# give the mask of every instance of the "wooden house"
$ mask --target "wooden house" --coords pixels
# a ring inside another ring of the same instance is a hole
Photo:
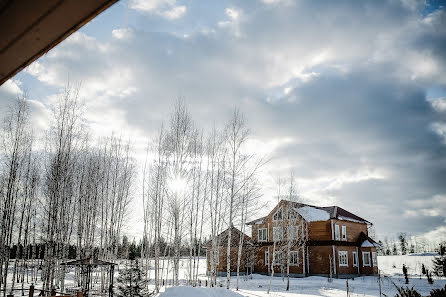
[[[372,225],[370,222],[338,206],[319,207],[285,200],[281,200],[270,212],[267,216],[252,221],[246,224],[251,226],[252,234],[249,250],[251,254],[246,253],[243,255],[253,260],[244,262],[250,265],[249,271],[262,274],[270,274],[274,267],[274,273],[278,275],[285,274],[288,266],[290,276],[299,277],[314,275],[341,277],[353,277],[359,275],[372,275],[378,273],[377,253],[376,249],[379,245],[368,236],[368,227]]]

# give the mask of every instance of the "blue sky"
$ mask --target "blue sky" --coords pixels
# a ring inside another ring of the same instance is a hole
[[[226,120],[234,106],[238,106],[246,116],[252,132],[252,149],[271,157],[271,161],[262,171],[263,199],[272,201],[278,178],[287,176],[293,169],[304,201],[319,205],[339,205],[375,223],[376,232],[381,236],[394,236],[398,231],[430,238],[446,237],[446,13],[443,1],[388,0],[366,1],[314,1],[268,0],[222,1],[130,0],[117,3],[1,87],[0,96],[3,107],[18,93],[26,91],[33,103],[35,128],[42,131],[47,127],[52,102],[68,80],[82,83],[82,96],[85,102],[85,117],[90,124],[91,133],[99,137],[115,132],[132,138],[137,159],[142,157],[147,139],[154,135],[169,111],[175,98],[184,97],[197,124],[205,129]],[[140,215],[136,210],[135,223],[139,223]],[[136,193],[134,205],[138,205],[139,197]]]

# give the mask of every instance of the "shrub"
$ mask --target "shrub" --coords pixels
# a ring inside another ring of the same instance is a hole
[[[398,293],[394,296],[397,297],[422,297],[422,295],[416,291],[416,290],[412,288],[414,287],[410,288],[396,287],[398,291]]]
[[[434,274],[438,276],[438,277],[445,276],[446,276],[446,256],[442,256],[438,257],[435,257],[433,260],[433,266]]]
[[[408,270],[405,264],[404,263],[402,269],[405,279],[405,283],[407,284],[409,283],[408,274]]]
[[[446,296],[446,284],[445,287],[441,289],[435,289],[431,290],[430,295],[430,297],[442,297]]]

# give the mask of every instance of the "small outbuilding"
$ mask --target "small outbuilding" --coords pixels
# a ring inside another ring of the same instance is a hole
[[[203,244],[206,250],[207,268],[207,274],[212,276],[215,275],[219,276],[226,275],[227,271],[227,249],[229,230],[229,228],[217,235],[214,243],[211,239]],[[238,229],[232,225],[231,230],[231,246],[230,259],[231,263],[230,268],[232,276],[235,275],[237,271],[237,266],[240,238],[243,238],[241,257],[239,272],[241,275],[246,274],[251,274],[253,267],[253,245],[249,236],[243,233]],[[214,266],[211,259],[216,251],[216,257],[214,263]],[[215,246],[213,249],[213,242]]]

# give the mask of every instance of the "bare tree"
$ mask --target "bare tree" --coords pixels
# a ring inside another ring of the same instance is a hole
[[[225,177],[225,182],[228,189],[228,223],[229,229],[228,234],[227,251],[226,256],[227,272],[226,286],[228,290],[230,286],[231,270],[231,260],[230,256],[231,252],[231,239],[232,235],[231,229],[233,225],[234,217],[235,211],[236,213],[237,200],[249,181],[254,177],[258,170],[265,162],[263,158],[257,159],[255,154],[248,154],[242,150],[247,141],[249,134],[249,130],[246,125],[244,117],[239,110],[235,108],[231,118],[225,128],[225,135],[227,159],[227,177]]]
[[[46,218],[44,238],[45,246],[44,287],[47,291],[54,285],[54,281],[56,277],[56,260],[64,258],[66,250],[66,245],[70,240],[73,226],[72,221],[75,210],[75,165],[76,151],[78,147],[81,130],[80,120],[81,112],[79,96],[79,86],[74,88],[68,84],[63,93],[60,97],[54,109],[54,124],[49,134],[47,152],[48,158],[45,177],[45,181],[44,194],[45,198],[43,202],[44,210],[43,216]]]
[[[29,114],[29,110],[26,95],[17,98],[14,105],[10,107],[4,119],[4,123],[2,133],[2,167],[0,184],[1,186],[0,191],[1,199],[0,212],[1,216],[0,219],[1,228],[0,233],[0,288],[3,284],[4,294],[6,296],[6,284],[10,252],[16,215],[17,204],[23,192],[23,186],[26,185],[26,175],[27,161],[30,157],[32,145],[32,135],[28,124]],[[20,231],[23,227],[23,221],[26,210],[26,201],[24,208],[22,203],[22,209],[20,218],[21,222]]]
[[[260,191],[258,184],[258,180],[255,178],[253,178],[246,183],[242,194],[239,203],[242,204],[238,208],[240,211],[240,232],[238,249],[237,258],[237,267],[236,290],[240,289],[239,288],[239,281],[240,269],[242,258],[242,252],[244,248],[245,226],[246,220],[249,214],[256,213],[260,205],[258,199],[261,196]],[[245,257],[244,262],[244,265],[247,266],[249,261]],[[247,255],[248,251],[245,249],[245,256]]]

